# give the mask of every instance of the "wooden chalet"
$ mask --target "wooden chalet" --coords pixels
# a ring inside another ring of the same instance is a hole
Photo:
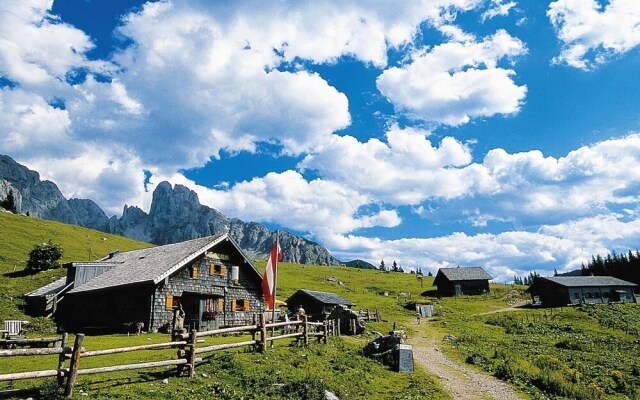
[[[489,292],[489,282],[492,278],[482,267],[457,267],[455,268],[440,268],[438,271],[434,280],[433,286],[437,286],[437,292],[439,296],[475,295]]]
[[[184,309],[184,325],[186,329],[209,330],[225,326],[244,325],[251,322],[254,313],[262,313],[264,308],[261,285],[261,274],[227,233],[178,243],[122,253],[115,252],[100,260],[89,262],[73,262],[65,265],[68,269],[64,292],[57,292],[57,309],[54,315],[59,324],[69,331],[112,331],[121,330],[130,324],[143,323],[146,330],[171,330],[178,307]]]
[[[544,307],[554,307],[585,303],[593,303],[636,302],[636,298],[634,294],[634,289],[639,285],[609,276],[555,276],[553,277],[539,277],[535,279],[533,284],[528,287],[525,292],[531,295],[532,301],[536,301],[536,297],[539,299]]]
[[[287,299],[286,302],[290,310],[295,313],[301,305],[305,310],[306,314],[318,320],[322,320],[331,313],[335,306],[340,305],[346,306],[349,310],[355,304],[333,293],[300,289]]]

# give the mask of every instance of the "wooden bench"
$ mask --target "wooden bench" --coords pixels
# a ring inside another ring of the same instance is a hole
[[[24,330],[24,325],[26,325],[30,322],[19,320],[4,320],[4,328],[2,331],[2,338],[9,339],[15,337],[19,337]]]

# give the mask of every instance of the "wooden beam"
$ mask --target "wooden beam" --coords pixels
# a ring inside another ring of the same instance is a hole
[[[236,343],[226,344],[213,345],[196,349],[196,353],[202,353],[228,349],[255,345],[257,341],[255,340],[248,341],[240,342]]]
[[[90,351],[82,353],[81,357],[88,357],[121,353],[142,350],[148,350],[166,348],[181,346],[188,343],[185,341],[178,341],[174,342],[170,342],[154,344],[143,345],[120,348],[108,349],[102,350]]]
[[[59,370],[43,370],[41,371],[33,371],[17,373],[5,374],[0,375],[0,382],[3,381],[19,380],[46,377],[57,376]]]

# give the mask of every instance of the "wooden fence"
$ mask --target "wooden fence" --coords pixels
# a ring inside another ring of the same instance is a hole
[[[68,337],[66,333],[60,338],[32,340],[19,345],[39,345],[56,343],[55,347],[0,350],[0,357],[26,356],[59,355],[56,369],[0,374],[0,382],[56,376],[59,387],[64,386],[64,397],[70,399],[78,375],[84,375],[176,365],[178,375],[182,375],[186,368],[189,377],[194,377],[196,364],[201,361],[204,354],[233,348],[248,347],[258,351],[264,351],[269,343],[284,339],[297,339],[297,343],[307,346],[310,338],[314,337],[326,344],[330,333],[334,329],[331,322],[309,322],[306,317],[299,321],[267,323],[263,313],[260,318],[254,317],[253,325],[226,328],[201,332],[193,331],[178,336],[179,340],[163,343],[91,351],[87,351],[83,346],[84,334],[77,334],[73,347],[67,346]],[[80,369],[81,358],[110,355],[136,351],[164,349],[178,348],[176,359],[101,367]],[[252,339],[235,343],[197,346],[205,341],[201,338],[234,333],[249,333]],[[65,367],[65,360],[70,360],[69,366]]]
[[[358,311],[359,315],[363,320],[368,322],[369,321],[379,322],[381,321],[381,317],[379,312],[378,309],[371,310],[367,309],[363,309]]]

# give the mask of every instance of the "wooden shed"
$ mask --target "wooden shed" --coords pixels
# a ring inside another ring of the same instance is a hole
[[[295,313],[300,305],[304,308],[307,315],[317,320],[322,320],[331,313],[335,306],[342,305],[350,309],[355,304],[334,293],[300,289],[287,299],[286,302],[290,310]]]
[[[433,285],[437,287],[437,291],[438,295],[443,296],[475,295],[489,292],[489,282],[492,278],[482,267],[457,267],[455,268],[440,268],[435,277]]]
[[[26,313],[32,316],[50,316],[55,312],[55,308],[57,304],[58,294],[63,291],[66,284],[66,278],[60,278],[40,288],[28,293],[23,296],[24,302],[25,300]]]
[[[534,283],[528,287],[525,291],[531,295],[532,301],[536,301],[536,297],[539,299],[544,307],[554,307],[585,303],[595,304],[599,303],[630,302],[636,302],[636,298],[634,294],[634,288],[639,285],[609,276],[555,276],[553,277],[539,277],[535,279]]]
[[[171,329],[176,310],[180,307],[185,311],[184,324],[187,329],[207,330],[250,323],[254,313],[260,313],[264,310],[261,285],[261,274],[227,233],[168,245],[121,253],[115,252],[100,260],[89,262],[73,262],[65,265],[68,269],[66,281],[67,291],[58,293],[57,309],[55,317],[59,324],[69,331],[115,331],[125,329],[129,324],[142,323],[148,330]]]

